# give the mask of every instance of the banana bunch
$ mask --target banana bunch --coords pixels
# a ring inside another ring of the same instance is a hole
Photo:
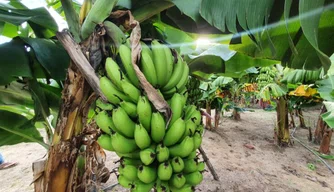
[[[187,104],[193,104],[197,106],[199,106],[199,101],[202,97],[203,93],[201,89],[199,89],[200,85],[200,80],[196,78],[192,77],[189,77],[189,79],[187,85],[186,85],[188,93],[188,97]]]
[[[260,90],[265,86],[270,83],[273,83],[275,81],[277,74],[278,71],[277,70],[274,66],[269,66],[271,67],[262,67],[258,76],[256,79],[258,87],[259,91]]]
[[[119,63],[111,58],[107,58],[105,64],[106,76],[100,77],[100,88],[108,100],[107,104],[98,99],[96,103],[96,113],[95,120],[102,133],[98,140],[101,147],[107,150],[115,152],[120,158],[118,170],[118,180],[120,185],[133,191],[146,192],[154,188],[158,191],[192,191],[203,179],[202,173],[205,167],[203,162],[199,162],[196,153],[202,142],[203,126],[200,112],[195,105],[187,105],[187,96],[186,87],[188,79],[189,68],[179,55],[176,60],[168,47],[154,40],[150,47],[142,43],[141,61],[139,66],[146,78],[161,94],[169,104],[173,114],[167,127],[167,120],[162,113],[156,111],[152,104],[144,94],[144,91],[139,88],[139,82],[131,62],[131,49],[122,43],[119,48]]]

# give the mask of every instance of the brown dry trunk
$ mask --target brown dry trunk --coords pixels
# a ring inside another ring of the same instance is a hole
[[[320,149],[319,147],[319,152],[323,154],[330,154],[330,144],[333,131],[333,129],[332,129],[326,124],[324,129],[324,133],[323,138],[321,142]]]
[[[323,105],[320,110],[320,112],[317,123],[317,126],[315,130],[314,135],[313,142],[316,144],[320,144],[322,140],[323,136],[325,132],[324,129],[325,131],[325,123],[322,118],[321,116],[322,114],[327,112],[326,107]]]
[[[215,129],[217,129],[219,124],[220,116],[220,109],[219,111],[216,107],[215,112]]]
[[[277,126],[276,130],[275,137],[277,140],[278,145],[282,146],[284,147],[289,145],[290,141],[289,127],[288,114],[288,107],[286,99],[284,97],[280,97],[277,102],[277,108],[276,106],[277,114]]]
[[[300,124],[301,129],[302,128],[306,128],[305,120],[302,112],[302,109],[298,108],[300,109],[297,110]]]
[[[207,117],[206,118],[206,128],[210,130],[212,129],[211,118]],[[211,103],[208,101],[206,101],[206,111],[211,117]]]

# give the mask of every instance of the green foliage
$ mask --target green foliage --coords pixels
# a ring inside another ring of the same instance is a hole
[[[281,82],[287,84],[287,83],[296,84],[300,83],[303,84],[310,84],[315,82],[316,81],[321,79],[323,75],[323,71],[322,69],[314,70],[294,69],[292,69],[286,68],[283,77],[280,81]]]
[[[327,112],[321,115],[321,116],[326,123],[327,123],[330,128],[334,129],[334,102],[325,101],[323,102],[327,110]]]

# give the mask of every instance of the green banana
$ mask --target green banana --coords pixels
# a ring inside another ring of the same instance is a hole
[[[185,115],[184,119],[186,120],[190,120],[189,119],[191,115],[196,109],[197,107],[194,105],[189,105],[185,107]]]
[[[121,157],[119,161],[121,165],[130,165],[139,166],[141,163],[142,162],[138,159],[134,159],[126,157]]]
[[[166,146],[170,146],[176,144],[182,137],[185,131],[185,122],[181,119],[183,118],[179,118],[179,119],[175,121],[172,125],[167,131],[163,140],[164,145]]]
[[[191,173],[195,171],[197,171],[198,165],[198,163],[197,158],[193,158],[195,159],[186,159],[184,162],[184,167],[183,172],[186,173]]]
[[[201,117],[202,119],[201,112],[199,110],[195,110],[190,116],[189,119],[191,119],[196,125],[200,125],[201,123]]]
[[[190,185],[186,183],[183,187],[179,189],[172,186],[170,186],[171,191],[174,192],[191,192],[195,191],[194,187],[193,187]]]
[[[147,46],[147,48],[143,48],[141,54],[141,63],[140,61],[141,66],[140,66],[142,71],[145,76],[147,80],[151,85],[155,87],[157,83],[157,78],[156,71],[154,67],[154,65],[152,59],[150,55],[150,50]]]
[[[125,188],[130,189],[131,188],[131,184],[132,182],[122,175],[118,175],[117,177],[119,178],[117,178],[120,185]]]
[[[111,39],[114,47],[118,47],[122,44],[126,42],[126,37],[121,29],[116,25],[114,23],[107,20],[103,22],[103,24],[107,34]]]
[[[158,143],[162,141],[165,135],[165,130],[166,124],[164,119],[162,115],[158,112],[152,114],[151,123],[151,137],[154,142]]]
[[[141,151],[140,152],[140,158],[143,164],[146,165],[150,165],[155,160],[156,156],[156,154],[154,148],[148,147],[150,148],[145,149]]]
[[[121,165],[119,168],[119,173],[125,177],[130,181],[136,181],[138,179],[137,174],[138,170],[136,166],[132,165]]]
[[[172,168],[173,168],[173,172],[177,173],[181,172],[184,168],[184,160],[183,162],[182,158],[178,157],[174,157],[171,162]]]
[[[197,166],[197,171],[200,171],[201,172],[205,170],[205,162],[203,161],[201,162],[199,162]]]
[[[107,111],[102,111],[98,113],[94,118],[98,127],[104,132],[110,134],[111,134],[110,128],[111,129],[115,131],[113,121],[112,123],[112,118]]]
[[[200,146],[202,142],[202,137],[200,133],[198,132],[196,132],[193,137],[194,143],[194,149],[198,149]]]
[[[183,187],[184,186],[186,182],[186,178],[184,177],[182,173],[177,173],[179,174],[173,174],[173,175],[170,180],[169,183],[172,186],[179,189]]]
[[[112,134],[111,139],[112,146],[116,152],[123,153],[130,153],[134,152],[138,148],[134,140],[133,139],[129,139],[116,132],[117,133]]]
[[[204,125],[201,125],[197,126],[197,127],[195,131],[200,133],[200,135],[203,135],[204,131]]]
[[[135,71],[132,64],[131,53],[131,49],[125,45],[123,44],[119,46],[119,54],[124,67],[127,74],[127,76],[130,80],[133,85],[138,88],[139,86],[139,81]]]
[[[131,192],[150,192],[151,190],[154,186],[155,182],[152,182],[148,184],[140,181],[138,180],[136,181],[135,181],[131,188]]]
[[[97,99],[95,104],[97,105],[95,106],[101,110],[110,110],[114,109],[114,106],[112,104],[108,103],[106,103],[99,98],[100,99]]]
[[[138,123],[135,127],[134,136],[135,141],[137,145],[140,149],[144,149],[150,146],[151,142],[151,139],[147,131],[141,124],[139,126]]]
[[[158,192],[170,192],[169,186],[167,182],[166,181],[162,181],[159,179],[158,178],[155,186],[155,190]]]
[[[119,104],[121,106],[128,115],[129,116],[132,118],[136,118],[137,116],[137,106],[131,102],[123,101]]]
[[[101,24],[107,17],[109,17],[115,5],[117,4],[118,0],[96,0],[91,9],[88,13],[81,27],[81,36],[83,40],[84,40],[90,36],[93,32],[94,31],[97,24]]]
[[[120,91],[117,88],[107,77],[101,77],[100,80],[100,87],[102,92],[106,97],[109,102],[116,105],[120,103],[120,102],[124,100],[127,101],[131,101],[129,100],[131,99],[126,96]]]
[[[166,60],[166,56],[162,46],[161,45],[157,40],[153,40],[151,44],[152,47],[153,61],[155,68],[157,76],[157,86],[159,87],[163,87],[167,81],[169,79],[165,78],[167,77],[167,67],[165,64]]]
[[[178,61],[174,66],[173,72],[170,78],[167,83],[162,89],[164,91],[170,90],[171,89],[176,86],[182,77],[183,71],[185,69],[183,60],[182,60],[181,56],[178,55]]]
[[[106,60],[105,65],[105,69],[107,76],[118,89],[122,90],[121,81],[122,79],[126,79],[125,75],[124,75],[119,66],[111,57],[108,57]]]
[[[197,126],[196,125],[192,120],[187,120],[186,123],[185,131],[181,139],[182,140],[187,136],[192,136],[195,132]]]
[[[165,181],[169,180],[171,178],[173,171],[171,164],[167,161],[162,163],[158,166],[158,168],[157,175],[160,180]]]
[[[141,182],[142,180],[142,182],[147,184],[151,183],[156,180],[157,177],[157,173],[155,168],[153,167],[142,165],[140,167],[139,165],[138,172],[137,177],[138,177]]]
[[[117,130],[123,135],[129,138],[133,138],[134,136],[135,124],[130,118],[126,112],[123,108],[119,107],[119,108],[113,110],[112,116],[112,120]]]
[[[159,144],[156,149],[157,158],[158,162],[163,162],[168,160],[169,156],[169,149],[165,146],[163,144]]]
[[[184,104],[183,99],[184,99],[183,95],[176,93],[176,95],[175,93],[171,99],[171,102],[170,107],[172,111],[172,117],[170,121],[169,127],[177,120],[181,117],[183,110]]]
[[[152,111],[151,105],[147,97],[143,96],[141,97],[140,97],[138,102],[137,105],[137,110],[139,121],[148,132],[150,132],[151,123]]]
[[[138,89],[132,84],[127,80],[126,79],[122,79],[121,81],[121,85],[122,89],[126,96],[128,96],[131,100],[132,102],[137,103],[141,94],[140,90]]]
[[[200,184],[200,183],[203,179],[203,175],[198,171],[196,171],[185,175],[186,181],[186,183],[192,186],[196,186],[196,185]]]
[[[195,150],[191,152],[187,158],[188,159],[193,159],[197,157],[197,153],[196,148]]]
[[[114,148],[112,147],[111,140],[111,136],[107,134],[103,134],[100,136],[99,137],[97,141],[102,148],[107,150],[110,151],[114,151]]]
[[[148,53],[151,58],[153,58],[153,54],[152,51],[149,46],[145,43],[141,41],[142,52],[143,51],[144,51]]]
[[[168,82],[171,77],[173,72],[173,70],[174,58],[170,49],[167,45],[163,44],[162,43],[162,47],[165,53],[166,58],[165,62],[166,68],[167,66],[166,77],[167,80]]]
[[[191,153],[194,149],[194,147],[193,138],[188,136],[181,142],[182,143],[173,146],[169,148],[170,155],[174,157],[177,156],[184,158],[191,154]]]
[[[126,158],[139,159],[140,157],[139,151],[136,151],[128,153],[122,153],[115,151],[117,155],[118,156],[122,158]]]
[[[168,90],[163,90],[164,95],[165,94],[169,94],[175,92],[179,92],[183,90],[186,85],[188,78],[189,72],[189,68],[187,64],[184,64],[184,68],[181,79],[177,82],[176,86]]]

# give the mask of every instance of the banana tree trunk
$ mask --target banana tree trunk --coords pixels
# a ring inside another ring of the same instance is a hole
[[[323,136],[325,132],[324,129],[325,131],[325,123],[322,118],[321,116],[322,114],[327,112],[326,107],[323,105],[320,110],[320,112],[317,123],[317,126],[315,130],[314,135],[313,142],[316,144],[320,144],[323,138]]]
[[[280,97],[277,101],[277,108],[276,106],[277,114],[277,120],[276,137],[278,145],[282,146],[284,147],[289,145],[290,139],[288,115],[288,105],[287,101],[284,97]]]
[[[301,129],[302,128],[306,128],[305,120],[303,115],[302,110],[300,107],[298,110],[297,110],[300,124]]]
[[[220,110],[216,108],[215,111],[215,129],[217,129],[219,124],[221,111]]]
[[[46,164],[44,175],[44,187],[43,191],[53,192],[56,191],[72,191],[73,187],[71,181],[70,176],[73,171],[80,147],[83,141],[81,133],[85,124],[88,110],[85,110],[85,104],[91,89],[87,83],[86,83],[84,78],[75,66],[72,63],[68,71],[67,76],[62,94],[62,102],[52,143],[49,150],[47,163]]]
[[[234,108],[232,114],[234,120],[239,121],[241,120],[241,118],[240,114],[236,108]]]
[[[319,152],[323,154],[330,154],[330,144],[333,131],[333,129],[332,129],[326,124],[324,129],[324,133],[323,138],[320,145]]]
[[[211,117],[211,103],[208,101],[206,101],[206,111]],[[207,116],[206,121],[206,128],[210,130],[212,129],[211,118],[208,118]]]

